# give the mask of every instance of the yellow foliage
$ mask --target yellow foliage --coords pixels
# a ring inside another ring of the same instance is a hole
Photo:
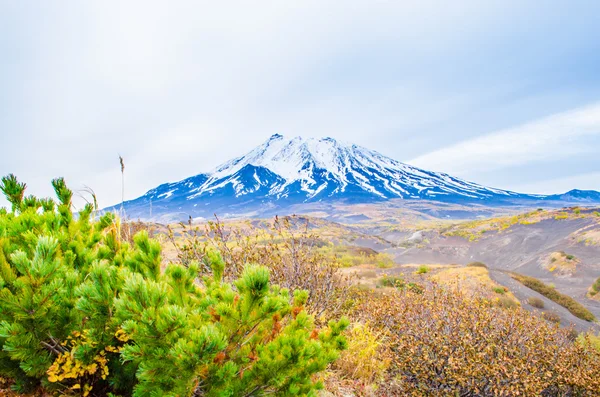
[[[344,377],[362,381],[367,385],[381,379],[384,375],[390,363],[390,358],[388,349],[384,342],[385,340],[383,332],[374,329],[368,324],[355,323],[347,335],[348,345],[348,349],[342,352],[340,358],[334,363],[334,368],[340,371]]]
[[[489,275],[489,271],[486,267],[476,266],[467,266],[465,267],[456,267],[445,269],[435,274],[431,279],[442,285],[458,288],[467,295],[484,297],[491,299],[499,299],[492,292],[496,289],[502,289],[507,297],[519,305],[518,300],[509,290],[493,281]]]
[[[123,329],[118,329],[115,334],[115,336],[118,340],[122,342],[126,342],[130,339]]]
[[[573,256],[561,251],[553,252],[544,260],[543,265],[549,272],[556,272],[562,275],[571,275],[575,273],[580,262],[580,261]]]
[[[87,364],[77,359],[74,354],[77,346],[86,345],[93,347],[95,344],[89,341],[85,332],[82,334],[79,332],[75,331],[62,344],[64,351],[58,356],[50,367],[47,372],[49,382],[54,383],[64,383],[65,380],[71,380],[75,381],[70,388],[71,391],[78,391],[85,397],[89,395],[93,388],[88,382],[93,379],[92,375],[96,375],[101,379],[105,380],[109,374],[108,361],[106,357],[107,352],[117,353],[120,349],[113,346],[108,346],[104,349],[99,351],[94,357],[91,363]],[[127,336],[119,329],[117,337],[125,338]]]
[[[594,348],[595,350],[600,351],[600,334],[595,334],[591,332],[586,332],[588,333],[582,333],[578,335],[577,339],[577,343],[581,345],[581,346]]]

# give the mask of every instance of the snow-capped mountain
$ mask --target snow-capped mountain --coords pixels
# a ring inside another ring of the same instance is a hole
[[[323,201],[370,202],[396,198],[468,203],[501,204],[516,200],[531,200],[560,199],[570,195],[542,196],[526,195],[504,190],[489,188],[441,173],[427,171],[396,161],[377,152],[357,145],[341,142],[331,138],[289,138],[276,134],[245,155],[226,162],[210,172],[194,176],[181,181],[161,185],[139,198],[125,203],[128,216],[146,218],[175,213],[193,216],[210,216],[215,212],[225,215],[264,212],[269,209],[282,209],[291,204],[307,203]]]

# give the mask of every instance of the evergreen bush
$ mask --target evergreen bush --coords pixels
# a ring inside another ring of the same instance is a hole
[[[11,211],[0,210],[0,377],[11,378],[16,391],[46,390],[56,394],[91,396],[209,396],[312,395],[320,385],[313,376],[332,362],[347,344],[342,332],[348,324],[348,320],[332,321],[320,330],[315,329],[312,318],[303,310],[309,294],[299,289],[292,294],[286,289],[270,284],[269,269],[247,264],[233,283],[223,281],[224,262],[218,252],[212,251],[201,264],[193,261],[186,266],[171,264],[162,272],[161,246],[143,231],[134,236],[132,245],[122,238],[120,220],[111,213],[97,217],[95,208],[89,204],[75,216],[71,209],[72,192],[61,177],[52,181],[59,202],[24,195],[26,185],[10,175],[3,178],[0,188],[11,204]],[[201,265],[211,267],[211,275],[199,279]]]

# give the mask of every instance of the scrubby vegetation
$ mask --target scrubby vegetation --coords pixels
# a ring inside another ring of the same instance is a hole
[[[591,296],[595,296],[599,291],[600,293],[600,278],[599,278],[592,284],[591,288],[590,293]]]
[[[308,292],[307,310],[318,318],[325,316],[329,318],[338,314],[346,299],[350,278],[341,274],[340,265],[336,258],[324,255],[320,249],[323,245],[319,237],[310,232],[306,223],[301,217],[276,218],[267,228],[248,227],[244,229],[228,227],[218,219],[202,228],[191,223],[181,225],[181,238],[176,239],[172,230],[169,238],[177,253],[177,260],[185,266],[192,261],[203,263],[208,254],[216,250],[221,253],[225,264],[225,279],[237,278],[242,269],[241,263],[253,263],[265,266],[270,270],[272,282],[293,291],[300,289]],[[211,269],[205,266],[200,269],[203,274],[211,274]]]
[[[595,317],[591,312],[578,302],[569,296],[562,294],[549,285],[544,284],[543,282],[535,278],[515,273],[512,273],[511,276],[518,281],[527,287],[543,295],[553,301],[564,307],[577,317],[587,321],[594,321]]]
[[[600,352],[600,334],[596,334],[592,332],[585,332],[580,334],[576,338],[577,343],[585,347],[592,348]]]
[[[576,336],[572,330],[559,328],[549,313],[533,315],[523,309],[509,290],[491,280],[487,267],[478,261],[465,266],[407,265],[408,274],[385,275],[381,269],[394,264],[390,256],[365,250],[353,251],[330,244],[308,229],[304,219],[295,217],[277,218],[257,226],[228,227],[217,219],[203,227],[186,222],[154,240],[142,222],[122,222],[114,214],[98,215],[93,204],[74,215],[71,209],[71,192],[61,178],[53,182],[59,201],[24,196],[25,186],[12,177],[3,178],[1,187],[11,203],[11,210],[0,210],[0,396],[8,383],[15,391],[43,395],[82,396],[313,396],[323,384],[336,395],[377,396],[414,395],[481,397],[522,395],[563,396],[594,396],[600,388],[600,352],[595,334]],[[356,286],[340,258],[351,251],[353,257],[375,258],[363,269],[374,273],[371,287]],[[168,261],[164,257],[165,249],[171,249]],[[544,284],[546,293],[557,292]]]
[[[59,201],[24,196],[25,185],[11,176],[3,178],[1,188],[12,205],[12,211],[0,211],[0,376],[12,379],[14,390],[25,391],[43,388],[54,394],[93,396],[119,395],[124,396],[173,396],[308,395],[321,385],[312,375],[326,368],[347,344],[342,333],[348,320],[332,321],[319,329],[315,328],[312,318],[304,309],[310,294],[296,287],[292,295],[289,290],[270,283],[269,268],[257,265],[238,266],[230,282],[226,281],[226,263],[217,251],[208,251],[202,262],[190,261],[185,265],[173,264],[161,270],[161,246],[144,232],[137,234],[132,246],[121,238],[119,220],[109,213],[93,221],[94,208],[89,204],[75,217],[71,210],[72,193],[61,178],[54,180],[53,185]],[[210,274],[199,278],[205,269],[210,269]]]
[[[498,284],[491,279],[488,268],[484,266],[468,266],[464,267],[450,267],[442,270],[431,276],[431,279],[443,286],[458,289],[469,295],[488,299],[498,306],[505,307],[514,307],[519,306],[519,303],[510,290],[503,286]]]
[[[429,267],[425,265],[420,265],[417,269],[416,273],[419,274],[425,274],[429,272]]]
[[[561,320],[559,315],[557,313],[553,312],[548,312],[548,311],[542,313],[542,318],[543,318],[548,321],[554,323],[560,323]]]
[[[495,307],[489,300],[470,297],[457,290],[433,288],[420,294],[404,291],[375,300],[365,299],[359,310],[359,315],[369,319],[373,325],[386,330],[392,355],[385,395],[478,396],[521,395],[532,396],[595,395],[600,385],[600,356],[598,352],[572,342],[569,333],[519,308],[504,309]]]
[[[538,211],[533,211],[527,213],[511,216],[501,217],[489,219],[463,222],[456,225],[443,232],[444,235],[449,236],[456,236],[464,238],[470,241],[476,241],[482,238],[486,233],[493,232],[502,232],[517,224],[528,225],[534,224],[544,219],[545,215]]]
[[[544,266],[549,272],[555,272],[562,275],[572,275],[575,273],[580,262],[574,255],[565,253],[564,251],[558,251],[556,252],[552,252],[545,261]]]
[[[542,299],[535,297],[529,297],[527,301],[529,305],[536,308],[543,309],[545,306],[544,302]]]
[[[466,266],[471,267],[479,267],[488,268],[486,267],[488,266],[481,262],[471,262],[466,265]]]
[[[402,288],[404,287],[406,283],[403,277],[394,276],[390,276],[384,275],[379,281],[379,285],[385,287],[389,287]]]
[[[496,300],[494,302],[495,305],[501,308],[508,309],[516,308],[520,306],[520,304],[514,299],[507,296],[501,296]]]
[[[418,283],[412,282],[407,282],[403,277],[399,276],[389,276],[385,275],[378,280],[378,285],[384,287],[392,287],[400,290],[404,289],[408,289],[414,292],[419,293],[423,291],[424,287]]]
[[[546,220],[563,220],[594,217],[594,213],[590,211],[583,211],[579,208],[575,207],[558,211],[554,210],[550,211],[538,210],[528,212],[516,215],[498,217],[486,219],[462,222],[439,229],[443,235],[460,237],[472,242],[480,240],[490,233],[503,233],[509,231],[516,225],[533,225]]]
[[[343,377],[360,382],[365,385],[369,385],[377,383],[383,380],[390,364],[391,359],[389,349],[386,343],[386,337],[384,332],[375,329],[368,324],[356,323],[347,334],[349,342],[348,349],[342,352],[340,358],[334,363],[334,370],[339,372]]]
[[[337,245],[329,244],[324,246],[319,247],[317,251],[325,258],[329,261],[336,262],[342,267],[350,267],[362,265],[373,265],[379,268],[391,268],[395,263],[391,255],[383,252],[377,252],[371,249],[359,247],[355,247],[346,245]]]

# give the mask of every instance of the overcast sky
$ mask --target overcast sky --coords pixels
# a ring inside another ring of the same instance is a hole
[[[428,1],[192,1],[22,1],[0,0],[0,127],[2,142],[0,174],[14,173],[29,186],[28,193],[50,195],[50,178],[63,175],[75,190],[87,185],[95,190],[103,207],[121,201],[119,153],[126,159],[126,198],[132,199],[163,182],[174,181],[206,171],[253,148],[273,134],[333,137],[374,149],[390,157],[431,170],[442,171],[486,185],[529,193],[556,193],[575,188],[600,190],[600,2],[567,0],[531,1],[494,0]]]

